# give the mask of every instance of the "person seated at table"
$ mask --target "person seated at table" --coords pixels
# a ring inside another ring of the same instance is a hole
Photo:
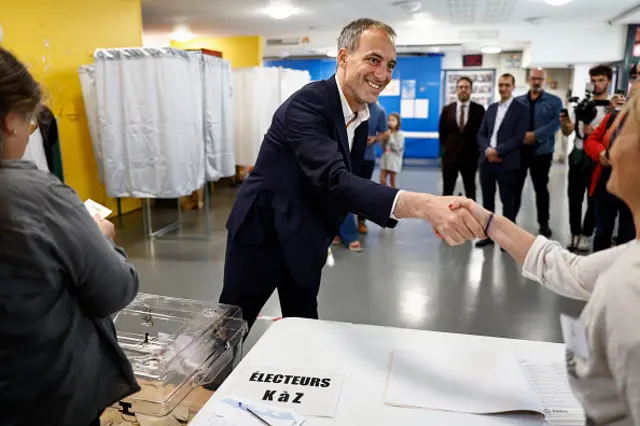
[[[0,408],[0,424],[15,426],[39,425],[56,426],[75,426],[100,425],[99,416],[106,407],[140,390],[126,356],[118,345],[111,315],[126,307],[138,292],[138,277],[133,267],[113,242],[114,228],[110,222],[92,218],[75,192],[52,174],[38,169],[33,162],[21,160],[25,152],[30,133],[37,128],[30,126],[41,100],[41,89],[25,67],[8,51],[0,47]]]
[[[627,117],[610,151],[611,174],[607,184],[607,190],[625,202],[631,210],[635,221],[636,239],[625,244],[586,256],[574,255],[556,242],[541,236],[535,237],[505,218],[493,214],[470,200],[457,201],[453,208],[466,207],[478,222],[484,224],[490,237],[523,265],[523,275],[566,297],[588,301],[579,321],[577,333],[578,339],[586,339],[588,351],[581,354],[567,340],[567,365],[571,384],[576,396],[583,406],[590,425],[640,425],[640,189],[640,96],[634,94],[612,125],[616,129],[623,115]]]

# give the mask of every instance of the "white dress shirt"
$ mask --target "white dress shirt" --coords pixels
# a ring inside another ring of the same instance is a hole
[[[510,106],[513,101],[513,97],[512,97],[506,101],[499,103],[495,123],[490,141],[490,147],[495,149],[497,146],[497,134],[505,116]]]
[[[349,148],[351,150],[353,145],[353,141],[355,136],[355,131],[359,125],[366,121],[370,118],[370,112],[367,104],[360,112],[353,112],[342,90],[337,74],[336,75],[336,81],[340,97],[347,132]],[[390,218],[398,220],[393,213],[402,189],[396,195],[391,209]]]
[[[367,104],[361,111],[353,112],[346,99],[336,74],[336,80],[341,101],[342,108],[345,119],[346,128],[347,132],[349,149],[352,150],[353,142],[355,135],[355,131],[359,125],[366,121],[370,118],[370,112]]]
[[[460,117],[461,107],[463,104],[465,108],[464,111],[464,123],[465,127],[468,122],[469,116],[470,101],[462,102],[458,100],[457,102],[456,113],[455,119],[457,124],[460,125]]]
[[[47,160],[44,148],[44,143],[42,134],[39,127],[29,138],[27,146],[24,154],[22,160],[26,161],[30,161],[34,163],[39,170],[49,171]]]

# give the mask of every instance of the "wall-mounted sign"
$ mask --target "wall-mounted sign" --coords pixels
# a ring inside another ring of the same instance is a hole
[[[463,67],[482,67],[483,60],[483,56],[480,54],[474,54],[472,55],[463,55],[462,60],[463,58]]]

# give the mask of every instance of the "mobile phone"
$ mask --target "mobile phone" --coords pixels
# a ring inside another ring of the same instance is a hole
[[[560,115],[568,115],[568,109],[564,108],[563,108],[560,113]]]
[[[626,93],[623,89],[619,89],[614,92],[615,95],[620,95],[625,96],[626,94]]]

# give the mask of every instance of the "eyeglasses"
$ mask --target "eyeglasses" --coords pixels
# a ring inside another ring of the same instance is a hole
[[[29,131],[29,135],[32,135],[39,127],[38,122],[33,120],[30,123]]]

